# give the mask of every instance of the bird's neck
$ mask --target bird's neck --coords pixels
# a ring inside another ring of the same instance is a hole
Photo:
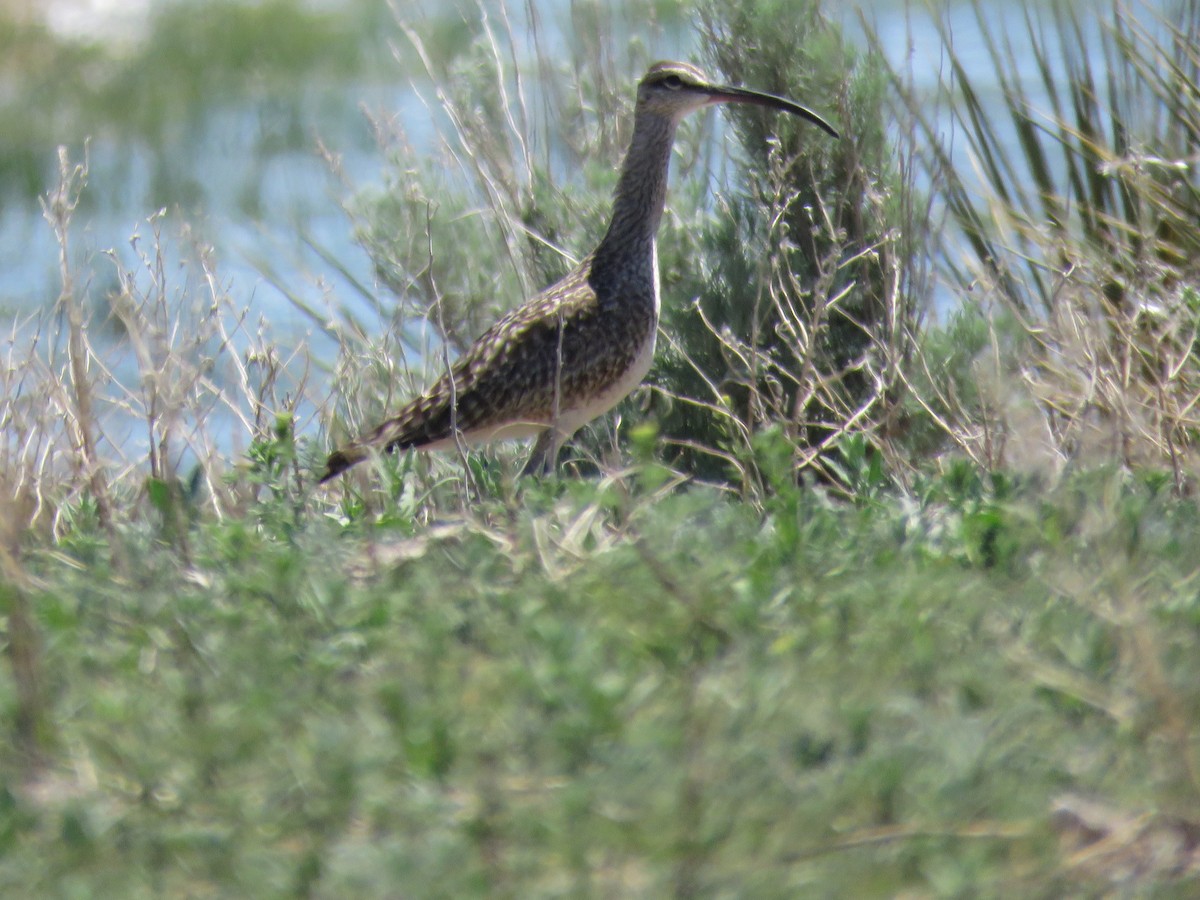
[[[635,119],[633,135],[623,163],[615,194],[610,226],[595,253],[595,263],[603,265],[611,260],[615,262],[631,253],[653,253],[654,241],[664,209],[670,157],[677,124],[673,119],[646,112],[639,112]]]

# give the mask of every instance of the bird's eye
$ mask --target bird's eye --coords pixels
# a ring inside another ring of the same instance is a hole
[[[673,74],[664,78],[661,82],[662,85],[672,90],[677,90],[683,87],[684,83],[680,76]]]

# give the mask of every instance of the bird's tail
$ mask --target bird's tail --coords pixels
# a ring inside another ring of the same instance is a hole
[[[367,458],[369,452],[360,444],[355,444],[333,452],[327,459],[325,469],[318,483],[323,484],[329,481],[347,469]]]
[[[397,415],[385,421],[372,430],[360,436],[348,445],[332,453],[326,461],[326,468],[318,483],[322,484],[332,479],[347,469],[365,460],[375,451],[389,452],[422,443],[420,432],[414,435],[413,430],[414,419],[418,419],[418,414],[425,412],[426,407],[415,401]]]

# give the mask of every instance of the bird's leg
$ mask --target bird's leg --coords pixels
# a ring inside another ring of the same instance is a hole
[[[539,434],[528,459],[521,472],[521,476],[544,476],[550,474],[554,471],[561,448],[567,437],[553,427],[548,427]]]

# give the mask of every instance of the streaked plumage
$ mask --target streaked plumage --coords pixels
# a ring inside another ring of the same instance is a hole
[[[687,63],[666,62],[653,65],[639,84],[633,134],[617,186],[611,223],[599,246],[568,275],[504,317],[487,330],[440,379],[391,418],[328,458],[322,483],[379,450],[452,447],[457,437],[466,443],[534,436],[538,437],[525,472],[552,470],[562,444],[583,424],[610,409],[640,383],[652,361],[659,314],[659,295],[655,237],[664,207],[670,155],[677,125],[685,115],[706,105],[725,102],[754,103],[803,116],[836,137],[836,132],[814,113],[783,98],[709,84],[701,71]]]

